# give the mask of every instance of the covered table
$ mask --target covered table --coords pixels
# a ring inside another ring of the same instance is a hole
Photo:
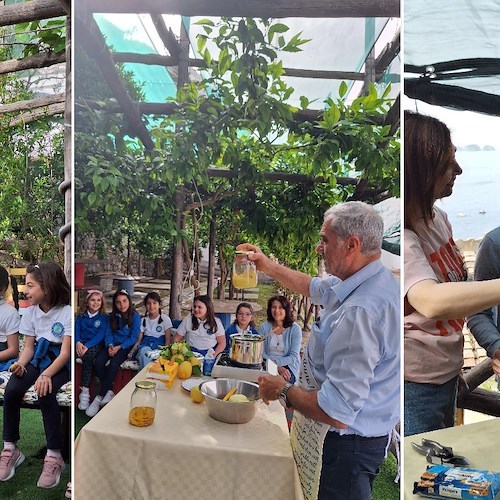
[[[472,468],[490,470],[494,472],[500,472],[500,418],[496,418],[477,423],[464,425],[411,436],[404,438],[404,496],[405,500],[423,498],[413,495],[413,483],[418,480],[428,464],[425,456],[420,454],[412,448],[411,441],[420,445],[423,438],[434,440],[445,446],[452,446],[454,454],[464,456],[469,459]]]
[[[225,424],[209,417],[205,403],[195,404],[181,386],[181,381],[176,378],[170,390],[159,390],[156,417],[152,426],[141,428],[130,425],[128,421],[129,402],[135,381],[146,378],[144,369],[81,430],[75,444],[75,490],[78,500],[102,498],[110,499],[154,499],[181,498],[224,500],[228,499],[290,500],[303,498],[294,460],[292,454],[284,411],[277,401],[268,407],[261,403],[253,420],[245,424]]]

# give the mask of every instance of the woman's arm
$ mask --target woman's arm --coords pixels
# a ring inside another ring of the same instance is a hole
[[[133,346],[128,355],[128,359],[131,359],[134,353],[138,348],[144,336],[144,332],[141,330],[139,333],[139,334],[138,338],[136,342]]]
[[[226,341],[225,334],[216,337],[217,343],[216,347],[215,348],[214,357],[215,357],[225,349],[226,345]]]
[[[170,344],[172,341],[172,337],[171,328],[169,328],[165,330],[165,342],[166,344]]]
[[[52,393],[52,377],[61,371],[69,361],[71,353],[71,346],[72,338],[68,335],[64,335],[60,353],[54,360],[40,375],[38,379],[35,382],[34,387],[39,397]]]
[[[24,338],[24,347],[19,358],[18,363],[25,367],[33,359],[35,350],[34,345],[35,347],[35,336],[25,335]]]
[[[4,351],[0,351],[0,361],[6,361],[17,358],[19,355],[19,340],[18,333],[13,333],[7,336],[7,347]]]
[[[439,319],[443,320],[460,318],[476,313],[500,303],[500,279],[477,282],[452,282],[440,283],[430,279],[426,279],[416,283],[409,288],[406,297],[410,305],[421,314],[429,319]]]

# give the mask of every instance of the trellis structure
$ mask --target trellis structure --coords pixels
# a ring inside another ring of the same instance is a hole
[[[4,1],[0,7],[0,27],[11,26],[18,24],[66,16],[66,49],[58,53],[49,51],[18,59],[0,62],[0,74],[14,73],[19,71],[51,67],[58,64],[65,63],[65,92],[42,97],[5,104],[0,104],[0,115],[7,114],[11,116],[8,122],[8,126],[15,126],[35,121],[43,117],[57,115],[64,115],[64,180],[60,183],[59,190],[64,199],[65,207],[65,223],[59,232],[59,236],[64,244],[64,267],[66,275],[70,279],[72,250],[71,237],[72,204],[71,199],[72,161],[71,136],[72,111],[71,94],[71,44],[70,40],[71,28],[71,0],[30,0],[23,3],[13,3],[5,5]]]
[[[234,2],[199,0],[158,2],[151,0],[139,2],[132,0],[112,0],[105,2],[91,0],[75,5],[75,39],[98,64],[116,102],[103,104],[86,100],[85,106],[97,107],[112,113],[124,113],[129,129],[129,134],[138,138],[148,151],[155,147],[148,128],[146,115],[158,114],[167,116],[177,109],[175,104],[162,102],[134,102],[127,92],[116,68],[116,63],[137,63],[143,65],[156,65],[166,68],[178,88],[188,81],[193,68],[202,69],[204,64],[203,60],[189,55],[190,41],[186,23],[182,22],[179,34],[175,35],[165,20],[165,15],[276,18],[299,18],[313,20],[374,17],[378,18],[399,17],[399,0],[362,1],[352,0],[339,4],[321,0],[302,2],[298,0],[286,1],[281,0],[270,3],[259,0],[252,0],[248,2]],[[366,92],[369,83],[379,81],[399,53],[400,44],[399,27],[382,49],[376,54],[373,39],[357,71],[347,71],[336,69],[285,68],[285,77],[305,79],[309,81],[327,80],[333,88],[332,81],[364,82],[359,92]],[[94,14],[140,14],[147,15],[149,23],[163,46],[164,54],[146,54],[127,51],[111,53],[104,35]],[[180,241],[174,250],[170,303],[170,317],[180,317],[180,306],[177,299],[180,293],[182,278],[182,249]],[[390,111],[380,122],[390,125],[393,133],[399,128],[399,95]],[[307,109],[294,114],[294,123],[321,119],[324,110]],[[366,195],[366,181],[349,178],[339,178],[337,183],[354,184],[357,188],[355,196],[359,199]],[[290,182],[319,181],[284,173],[267,173],[268,178],[285,178]],[[181,228],[183,211],[187,209],[180,190],[177,194],[177,227]],[[230,177],[234,174],[229,170],[211,169],[208,174],[215,176]],[[213,280],[213,257],[209,269],[209,291]],[[364,34],[375,38],[373,24]],[[77,110],[80,103],[75,95]]]

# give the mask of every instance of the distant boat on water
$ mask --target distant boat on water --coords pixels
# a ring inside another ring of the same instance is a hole
[[[485,214],[486,212],[486,211],[482,209],[477,213],[481,214]]]
[[[456,215],[459,217],[466,217],[466,214],[462,212],[460,212]]]

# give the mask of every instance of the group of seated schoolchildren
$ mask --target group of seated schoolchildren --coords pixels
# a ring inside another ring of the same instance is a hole
[[[208,295],[195,296],[191,313],[181,321],[172,340],[172,320],[161,309],[161,297],[155,292],[148,293],[144,300],[146,314],[142,318],[134,309],[127,291],[119,290],[113,296],[112,312],[108,315],[104,313],[106,306],[102,291],[89,289],[85,304],[76,319],[75,328],[76,354],[82,361],[81,389],[78,407],[92,417],[113,398],[112,383],[120,366],[126,359],[136,359],[142,370],[151,360],[149,354],[158,347],[174,341],[186,340],[193,351],[206,355],[211,348],[214,352],[214,357],[229,349],[230,335],[237,333],[266,335],[264,342],[264,359],[272,359],[278,366],[278,372],[288,381],[294,383],[298,378],[302,332],[300,326],[294,322],[291,306],[286,296],[277,295],[268,300],[267,319],[257,330],[253,320],[253,309],[250,303],[243,302],[238,305],[235,315],[236,319],[225,331],[220,319],[215,316],[213,303]],[[93,367],[101,383],[100,391],[91,403],[89,390]]]

